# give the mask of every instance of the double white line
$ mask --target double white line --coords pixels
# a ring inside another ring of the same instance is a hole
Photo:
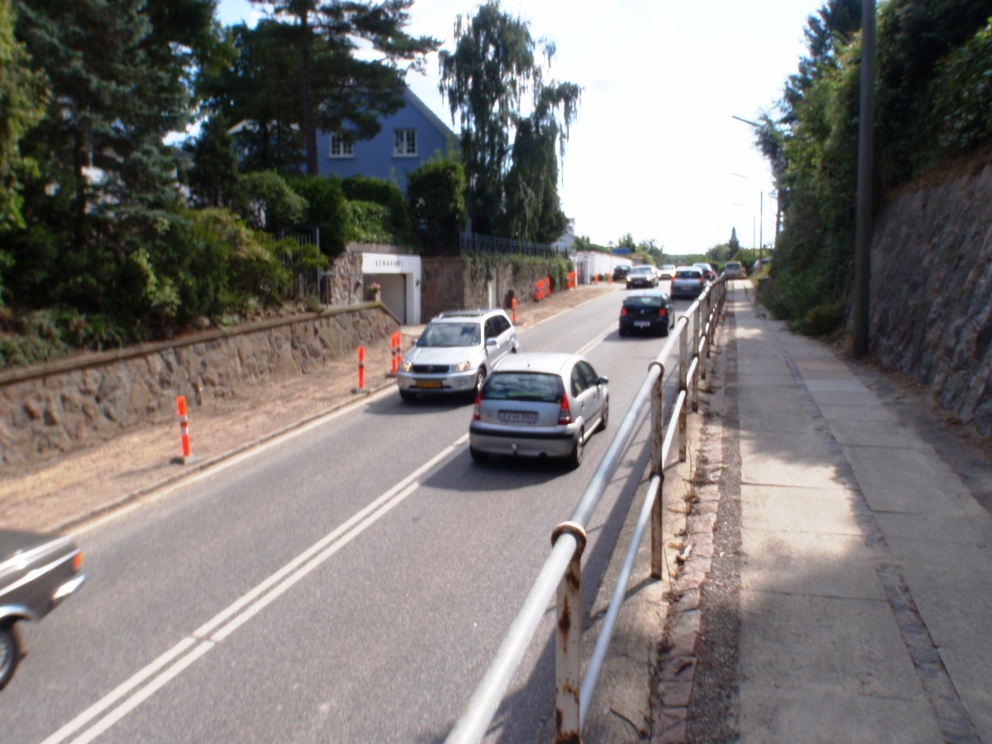
[[[469,436],[465,434],[258,585],[86,710],[81,713],[42,742],[42,744],[58,744],[64,741],[140,687],[135,694],[73,739],[72,744],[85,744],[92,741],[114,725],[244,624],[416,491],[427,474],[467,442]]]
[[[416,491],[425,477],[469,439],[466,433],[328,534],[116,688],[45,739],[41,744],[60,744],[97,719],[74,738],[70,744],[88,744],[104,733],[256,615]],[[581,355],[587,353],[616,328],[612,324],[576,352]],[[125,702],[114,708],[117,703],[126,698]]]

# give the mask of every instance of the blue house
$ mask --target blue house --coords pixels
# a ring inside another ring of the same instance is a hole
[[[403,94],[406,105],[395,114],[381,120],[382,129],[373,139],[348,143],[338,133],[318,132],[317,144],[320,175],[346,177],[358,175],[388,180],[394,178],[405,193],[407,175],[435,155],[436,150],[445,155],[449,147],[458,149],[458,136],[407,87]]]

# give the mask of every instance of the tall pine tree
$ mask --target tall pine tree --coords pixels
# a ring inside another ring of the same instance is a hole
[[[336,0],[251,0],[255,4],[265,7],[273,20],[278,21],[286,40],[298,54],[299,122],[303,133],[308,175],[318,175],[316,130],[340,131],[347,137],[357,139],[370,138],[379,132],[381,116],[393,114],[402,107],[405,65],[422,69],[426,53],[437,50],[438,42],[430,37],[412,37],[403,31],[409,20],[408,11],[414,0],[385,0],[379,3]],[[382,58],[375,60],[360,60],[354,56],[358,39],[369,41]],[[285,86],[285,80],[270,80],[270,85]]]

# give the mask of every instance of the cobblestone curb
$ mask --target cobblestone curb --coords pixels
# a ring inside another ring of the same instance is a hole
[[[717,341],[707,367],[708,383],[700,383],[700,409],[704,417],[698,448],[689,447],[691,465],[689,502],[690,510],[685,521],[685,530],[668,546],[680,551],[670,571],[670,592],[668,609],[657,669],[653,681],[653,720],[651,744],[681,744],[685,742],[689,704],[694,685],[697,659],[696,652],[701,626],[701,591],[711,569],[714,552],[714,530],[721,498],[719,481],[723,465],[723,426],[719,418],[705,414],[705,408],[718,408],[722,393],[712,394],[710,390],[723,387],[715,365],[720,353],[725,326],[721,325],[717,331]]]

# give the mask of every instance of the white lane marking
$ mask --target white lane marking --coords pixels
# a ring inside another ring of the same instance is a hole
[[[312,560],[308,564],[292,575],[234,619],[211,636],[212,641],[221,642],[237,629],[346,545],[419,488],[419,482],[412,484],[388,502],[383,507],[341,538]]]
[[[322,417],[252,448],[168,486],[148,497],[144,497],[136,503],[83,526],[69,534],[74,537],[85,533],[114,520],[141,506],[145,503],[157,500],[178,490],[185,488],[256,456],[267,450],[280,445],[346,414],[354,412],[358,407],[349,405],[332,412]],[[391,386],[365,399],[367,405],[391,394],[395,394],[395,389]]]
[[[616,329],[615,324],[612,324],[575,352],[576,355],[583,356],[600,343],[611,333]]]
[[[344,533],[403,489],[418,479],[468,439],[468,434],[465,434],[376,499],[331,532],[229,606],[195,631],[193,635],[198,638],[204,637],[263,593]]]
[[[213,647],[218,642],[227,637],[290,588],[417,490],[422,478],[469,440],[466,432],[447,447],[400,481],[341,525],[228,607],[175,646],[46,739],[42,744],[58,744],[105,711],[163,667],[169,664],[217,627],[233,616],[234,618],[172,667],[163,672],[150,683],[77,739],[72,744],[89,742],[104,732]],[[321,550],[320,554],[297,572],[293,571]],[[271,588],[270,592],[251,606],[252,601]],[[246,611],[239,613],[247,605],[251,605]]]
[[[80,736],[73,740],[72,744],[88,744],[110,728],[187,668],[213,648],[215,644],[208,641],[202,643],[191,652],[111,713],[106,716]]]
[[[196,643],[196,639],[192,637],[187,637],[163,654],[116,688],[99,701],[81,713],[42,742],[42,744],[58,744],[127,694],[164,666],[168,664]]]

